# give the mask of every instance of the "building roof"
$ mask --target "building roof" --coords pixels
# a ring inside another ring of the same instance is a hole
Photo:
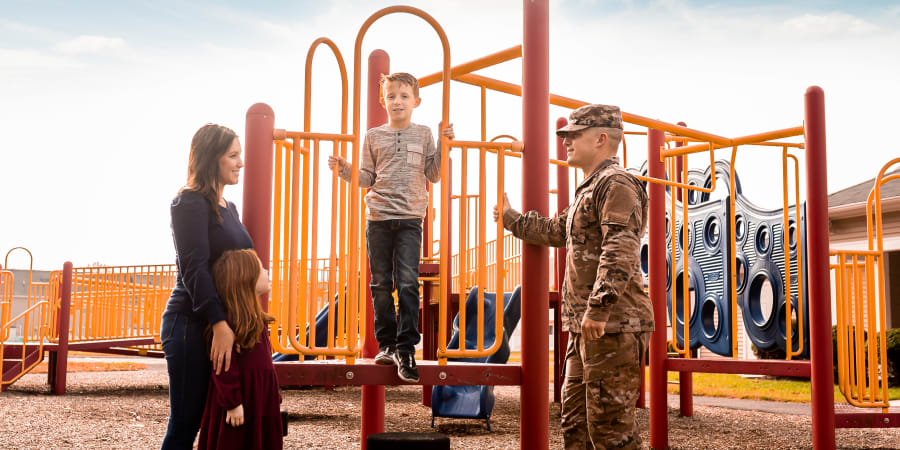
[[[866,202],[869,194],[874,184],[875,177],[855,185],[833,193],[828,196],[828,207],[832,208],[840,206]],[[900,197],[900,180],[887,182],[883,184],[881,190],[881,194],[882,200],[894,197]],[[900,168],[886,174],[885,176],[900,173]]]

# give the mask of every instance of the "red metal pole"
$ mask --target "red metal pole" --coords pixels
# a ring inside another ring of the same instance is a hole
[[[684,417],[693,417],[692,389],[693,385],[692,372],[683,371],[679,373],[679,385],[680,415]],[[685,161],[685,156],[679,156],[676,161],[676,173],[674,178],[679,182],[683,182],[682,177]],[[675,189],[677,200],[683,202],[682,207],[688,207],[682,197],[682,189]],[[674,146],[679,147],[684,146],[683,142],[676,142]],[[678,121],[678,125],[686,127],[686,123]],[[715,167],[713,167],[713,176],[715,176]]]
[[[806,147],[808,276],[809,294],[811,376],[812,398],[812,429],[813,447],[817,449],[835,449],[835,429],[832,346],[831,341],[831,307],[828,204],[825,111],[823,90],[817,86],[810,86],[805,93],[805,133]]]
[[[543,216],[548,216],[549,164],[548,134],[549,114],[549,0],[523,0],[523,31],[522,95],[523,111],[523,180],[528,180],[523,186],[523,211],[537,210]],[[549,304],[548,291],[549,283],[548,250],[544,247],[522,244],[522,373],[520,427],[520,446],[524,449],[549,448],[549,416],[548,379],[549,363],[548,324]]]
[[[66,393],[67,360],[68,352],[69,326],[72,285],[73,264],[68,261],[64,263],[62,284],[60,290],[60,308],[58,312],[58,344],[55,361],[55,374],[52,381],[52,390],[55,395],[62,395]]]
[[[381,74],[389,74],[389,55],[383,50],[377,49],[370,54],[368,60],[367,117],[367,130],[388,122],[386,112],[379,102],[380,94],[380,86],[379,82]],[[361,407],[362,411],[361,426],[361,449],[366,450],[367,435],[384,432],[385,400],[385,389],[383,385],[368,385],[362,387]],[[379,349],[374,334],[373,324],[374,316],[371,292],[368,288],[371,277],[370,268],[366,262],[366,281],[365,296],[366,308],[365,319],[367,324],[363,352],[363,358],[374,358]],[[353,151],[361,151],[360,148]]]
[[[668,442],[666,375],[666,327],[667,319],[665,279],[666,281],[665,204],[665,190],[662,184],[649,183],[649,281],[650,295],[653,305],[656,330],[652,333],[650,349],[650,374],[648,379],[650,399],[650,448],[667,448]],[[660,149],[664,144],[664,134],[661,130],[648,129],[648,176],[655,178],[664,178],[664,168],[660,158]]]
[[[243,193],[242,221],[253,241],[255,250],[266,269],[270,267],[270,256],[273,178],[274,150],[273,132],[274,126],[274,113],[271,107],[264,103],[256,103],[249,108],[246,114],[245,137],[245,159]],[[263,309],[268,311],[268,293],[261,298]]]
[[[566,251],[564,247],[556,250],[556,287],[559,301],[554,309],[554,386],[553,390],[555,403],[561,403],[561,391],[563,366],[565,363],[565,354],[567,343],[567,332],[562,332],[561,303],[561,287],[565,277],[565,271]],[[567,168],[562,166],[557,166],[557,210],[560,214],[569,204],[569,172]],[[563,161],[567,160],[567,153],[562,139],[557,137],[556,142],[557,159]],[[567,118],[559,117],[556,121],[556,130],[567,124]]]

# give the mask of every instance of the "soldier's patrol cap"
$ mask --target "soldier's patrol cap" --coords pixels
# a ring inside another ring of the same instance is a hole
[[[592,127],[616,128],[623,129],[620,107],[616,106],[597,104],[592,104],[583,106],[573,111],[569,117],[569,123],[565,126],[557,130],[556,134],[563,139],[567,133],[578,131]]]

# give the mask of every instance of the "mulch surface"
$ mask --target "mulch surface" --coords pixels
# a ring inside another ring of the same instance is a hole
[[[168,411],[167,377],[164,366],[156,362],[143,370],[121,371],[90,371],[69,373],[67,377],[67,395],[50,396],[46,374],[33,373],[25,376],[0,395],[0,426],[4,430],[0,448],[159,448],[166,427]],[[675,448],[811,448],[811,417],[696,406],[693,418],[678,417],[676,409],[669,410],[669,444]],[[359,448],[361,388],[357,387],[340,387],[333,389],[283,390],[283,409],[289,411],[289,434],[285,439],[285,448]],[[519,387],[497,387],[490,433],[483,421],[437,418],[435,431],[450,435],[452,447],[462,449],[519,449]],[[431,409],[422,405],[422,388],[415,386],[388,386],[385,395],[385,431],[431,432]],[[900,448],[900,429],[837,429],[837,443],[840,448]],[[551,403],[549,414],[549,448],[563,448],[559,421],[559,405]],[[649,444],[647,410],[637,410],[645,448]]]

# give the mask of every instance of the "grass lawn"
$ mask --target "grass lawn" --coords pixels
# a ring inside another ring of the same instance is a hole
[[[760,400],[805,403],[811,402],[811,385],[809,381],[800,381],[779,379],[755,378],[747,378],[734,374],[694,373],[693,378],[693,395],[703,396]],[[668,372],[668,392],[677,394],[679,390],[678,380],[679,372]],[[888,396],[890,400],[900,400],[900,387],[893,387],[888,389]],[[834,387],[835,403],[848,403],[836,384]],[[518,364],[521,360],[519,352],[512,352],[509,362]],[[550,356],[550,379],[552,382],[553,370],[553,356],[551,351]]]
[[[811,396],[811,385],[809,381],[780,380],[760,378],[747,378],[732,374],[721,374],[693,373],[693,395],[704,396],[790,402],[809,403]],[[848,403],[840,390],[836,384],[834,387],[835,403]],[[889,388],[888,395],[890,400],[900,399],[900,387]],[[667,388],[669,393],[679,393],[679,385],[670,383]],[[669,381],[678,381],[679,374],[675,372],[669,372],[668,377]]]

